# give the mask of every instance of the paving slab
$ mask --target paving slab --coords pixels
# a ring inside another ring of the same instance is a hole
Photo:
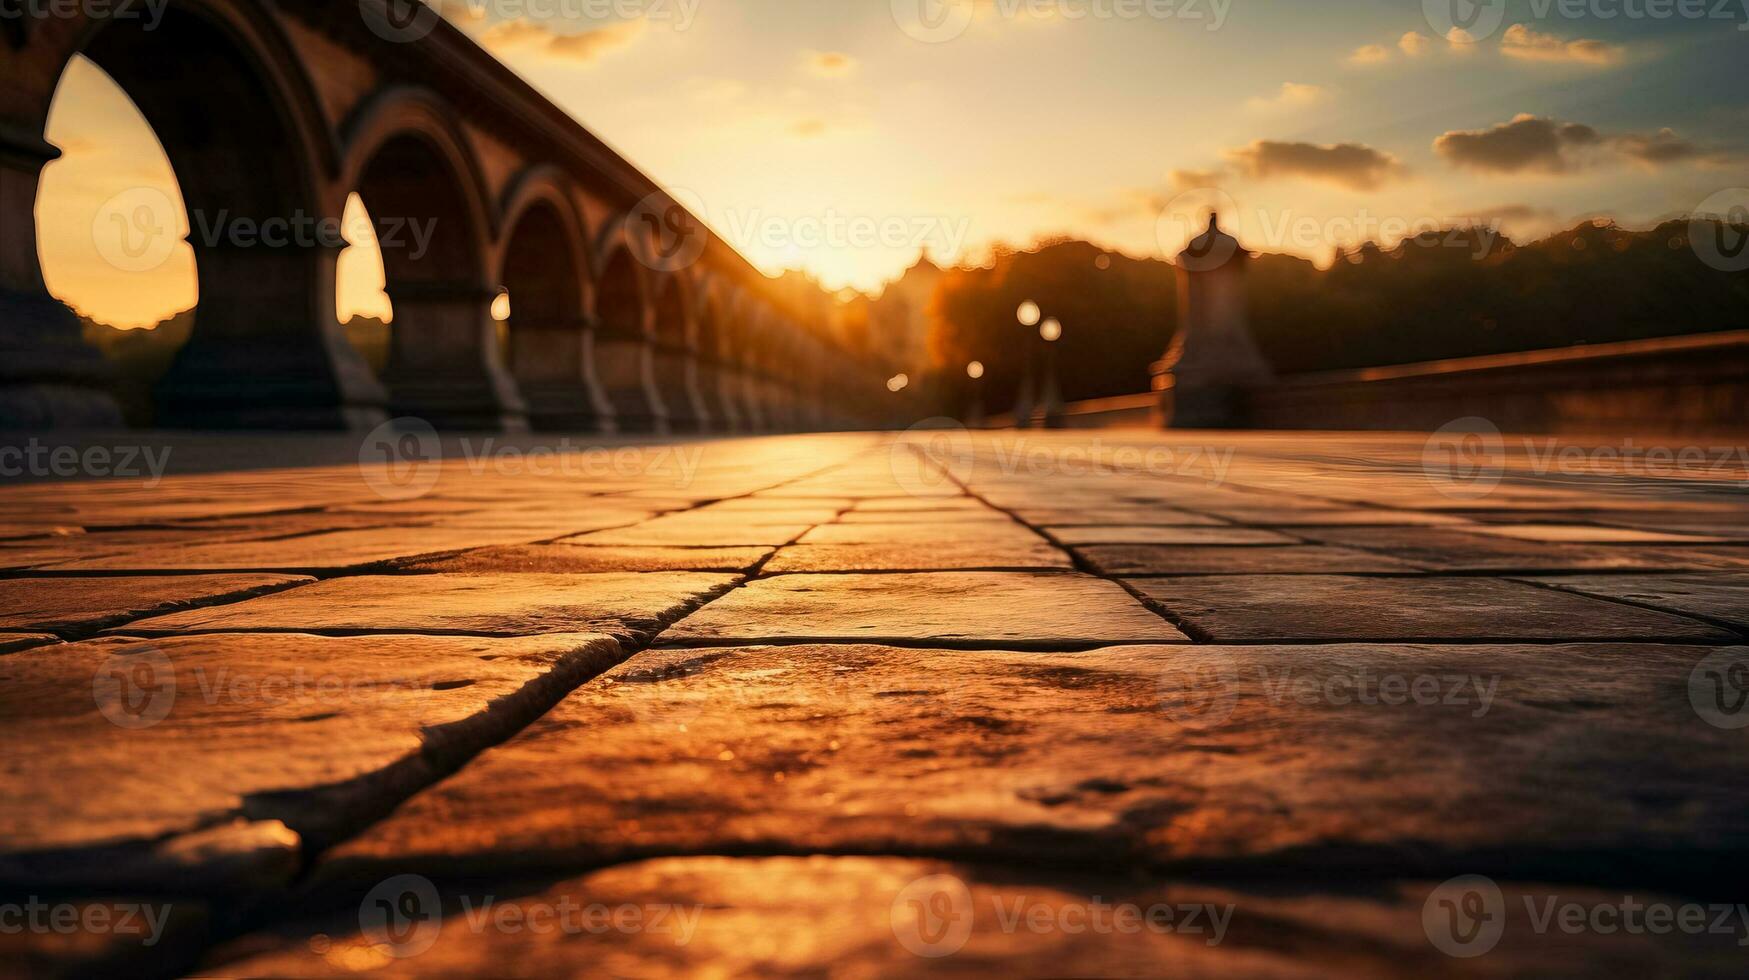
[[[1208,512],[1239,525],[1292,527],[1299,526],[1415,526],[1460,525],[1468,522],[1465,518],[1433,512],[1368,508],[1265,508],[1213,507]]]
[[[330,880],[369,881],[399,871],[456,877],[515,868],[588,866],[654,855],[745,853],[955,854],[982,861],[1125,869],[1146,866],[1221,875],[1266,868],[1275,876],[1332,879],[1482,873],[1599,882],[1630,872],[1671,885],[1733,881],[1730,867],[1749,850],[1749,766],[1737,732],[1709,724],[1690,699],[1689,679],[1714,648],[1618,645],[1217,647],[1137,646],[1058,654],[808,645],[646,651],[574,692],[538,722],[331,853],[319,873]]]
[[[1012,870],[939,860],[846,856],[744,858],[712,856],[643,861],[568,879],[519,882],[513,892],[396,879],[424,921],[401,934],[354,905],[240,940],[208,958],[205,975],[328,977],[356,975],[542,977],[560,976],[862,978],[1041,976],[1174,977],[1513,977],[1555,975],[1729,975],[1741,961],[1730,936],[1649,935],[1642,931],[1550,937],[1530,915],[1549,899],[1586,908],[1619,904],[1622,896],[1596,890],[1505,885],[1482,897],[1501,912],[1501,929],[1461,943],[1428,911],[1472,893],[1431,882],[1398,882],[1361,892],[1335,887],[1315,896],[1303,890]],[[1685,903],[1668,895],[1644,895],[1640,900],[1674,908]],[[1430,936],[1467,958],[1447,955]]]
[[[1017,644],[1045,648],[1071,648],[1109,642],[1184,642],[1183,635],[1112,582],[1080,574],[945,572],[925,574],[780,575],[752,581],[676,624],[662,636],[662,643],[760,641],[777,639],[864,642],[904,642],[978,646]]]
[[[1383,578],[1331,575],[1231,575],[1190,577],[1140,577],[1125,580],[1200,638],[1213,642],[1322,641],[1344,640],[1431,641],[1542,640],[1546,641],[1627,640],[1666,642],[1731,640],[1732,632],[1686,617],[1583,597],[1507,580],[1461,577]]]
[[[693,519],[661,518],[628,528],[592,533],[571,539],[569,543],[590,545],[641,546],[741,547],[784,545],[794,540],[813,526],[808,522],[792,523],[756,524],[746,521],[746,514],[724,514],[708,520]]]
[[[1042,507],[1028,507],[1015,509],[1015,515],[1032,526],[1068,527],[1113,525],[1118,526],[1158,526],[1167,527],[1224,526],[1228,523],[1214,517],[1163,507],[1108,507],[1091,506],[1082,508]]]
[[[924,547],[916,544],[850,543],[800,544],[782,548],[762,570],[767,574],[806,572],[995,570],[1047,569],[1068,571],[1073,568],[1067,553],[1036,536],[1027,541],[1005,536],[993,542],[959,539],[936,542]]]
[[[553,544],[490,548],[437,559],[417,560],[404,566],[408,571],[460,573],[535,573],[566,574],[612,572],[702,571],[747,573],[775,551],[772,547],[704,548],[641,546],[585,546],[567,542]]]
[[[197,575],[175,576],[28,578],[0,580],[0,630],[51,632],[65,636],[87,634],[134,619],[194,607],[238,601],[280,591],[314,581],[306,577],[271,575]]]
[[[827,524],[815,527],[796,542],[802,544],[879,544],[894,547],[930,548],[957,542],[991,546],[1007,545],[1024,546],[1034,542],[1044,543],[1044,539],[1034,531],[1010,519],[995,521],[984,519],[959,520],[953,519],[927,523],[901,522],[838,524]]]
[[[1730,541],[1729,537],[1649,531],[1626,528],[1570,524],[1507,524],[1503,525],[1469,524],[1458,529],[1465,533],[1488,535],[1530,541],[1585,543],[1650,544],[1693,544],[1724,543]]]
[[[1196,574],[1333,574],[1416,573],[1425,567],[1391,556],[1352,549],[1302,544],[1288,547],[1121,544],[1076,546],[1072,550],[1099,573],[1116,576]]]
[[[325,841],[355,828],[463,760],[527,724],[579,682],[621,660],[623,651],[612,639],[591,633],[503,639],[408,636],[349,637],[218,634],[147,641],[103,638],[0,657],[0,740],[31,750],[8,752],[0,776],[0,886],[203,890],[269,886],[295,872],[301,844]]]
[[[533,573],[361,576],[332,579],[292,591],[227,606],[195,610],[138,621],[120,629],[129,635],[150,636],[204,632],[408,633],[496,635],[527,635],[543,633],[601,632],[638,642],[740,581],[736,575],[685,572],[554,575]]]
[[[164,571],[219,572],[232,570],[300,573],[327,572],[383,565],[395,560],[500,545],[528,543],[550,536],[538,531],[429,527],[396,527],[341,531],[280,539],[180,544],[170,540],[158,547],[117,550],[105,556],[54,562],[43,566],[45,570],[66,571],[152,572]]]
[[[1296,538],[1266,529],[1230,527],[1164,527],[1142,526],[1120,527],[1099,526],[1095,527],[1046,527],[1045,531],[1065,545],[1124,544],[1202,545],[1254,546],[1265,545],[1292,545],[1300,543]]]
[[[1297,528],[1296,535],[1325,544],[1374,551],[1403,559],[1442,572],[1576,571],[1595,570],[1699,570],[1749,568],[1749,549],[1731,548],[1594,545],[1531,542],[1499,537],[1459,533],[1443,528],[1410,529],[1398,528]]]
[[[1749,573],[1719,573],[1715,574],[1641,575],[1598,575],[1556,576],[1526,579],[1552,588],[1633,603],[1729,623],[1740,630],[1749,630]]]

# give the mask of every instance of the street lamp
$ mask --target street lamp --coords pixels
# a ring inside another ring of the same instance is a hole
[[[1028,343],[1024,375],[1013,408],[1014,426],[1019,429],[1030,428],[1035,406],[1034,391],[1034,345]],[[1016,317],[1021,325],[1030,329],[1040,324],[1041,309],[1034,301],[1026,300],[1017,308]]]
[[[1046,428],[1063,428],[1064,404],[1058,380],[1056,357],[1057,342],[1064,335],[1060,321],[1053,317],[1043,321],[1039,326],[1039,335],[1046,344],[1045,357],[1044,410],[1044,423]]]
[[[966,375],[971,381],[966,416],[966,424],[971,427],[982,427],[985,423],[984,395],[982,385],[978,383],[985,376],[985,367],[981,361],[973,360],[966,365]]]

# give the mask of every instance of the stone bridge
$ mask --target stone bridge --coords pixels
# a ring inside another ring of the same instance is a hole
[[[61,11],[5,0],[0,41],[0,428],[113,422],[100,356],[82,345],[75,316],[46,292],[36,249],[34,205],[40,171],[59,151],[44,140],[44,125],[62,72],[76,53],[90,58],[123,88],[153,127],[175,171],[191,220],[337,226],[351,192],[362,196],[378,232],[394,319],[389,361],[378,378],[350,346],[334,313],[339,242],[304,236],[275,248],[234,237],[193,236],[200,296],[195,329],[158,389],[158,420],[169,427],[328,428],[371,426],[394,414],[421,417],[440,427],[642,432],[775,431],[856,425],[881,377],[833,343],[823,327],[661,188],[427,7],[393,0],[170,0],[160,23],[116,14],[128,5],[68,5]],[[507,343],[501,346],[491,304],[506,289],[512,298]],[[422,248],[394,232],[409,225],[433,230]]]

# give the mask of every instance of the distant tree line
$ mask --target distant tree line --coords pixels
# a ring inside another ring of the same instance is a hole
[[[1333,370],[1714,331],[1749,328],[1749,271],[1729,272],[1710,267],[1690,245],[1687,219],[1640,232],[1593,221],[1523,246],[1473,229],[1455,229],[1407,240],[1388,250],[1371,243],[1340,255],[1328,270],[1291,255],[1259,254],[1248,269],[1253,332],[1266,357],[1280,373]],[[1065,398],[1075,400],[1141,392],[1149,386],[1149,363],[1161,354],[1177,328],[1175,268],[1165,261],[1129,258],[1080,241],[1053,239],[1026,251],[999,251],[987,267],[947,269],[931,305],[930,348],[944,377],[954,376],[971,359],[985,364],[984,399],[993,411],[1007,409],[1040,345],[1035,331],[1018,324],[1014,311],[1028,299],[1065,324],[1056,355]],[[1749,226],[1732,226],[1724,235],[1749,235]]]

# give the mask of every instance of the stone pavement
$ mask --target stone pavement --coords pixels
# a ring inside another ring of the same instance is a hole
[[[948,431],[607,446],[558,456],[515,447],[364,465],[294,441],[201,441],[185,471],[163,479],[0,484],[0,975],[277,976],[1275,976],[1742,975],[1749,960],[1749,705],[1749,470],[1728,452],[1664,457],[1508,438],[1462,458],[1418,437],[1123,432],[982,434]]]

